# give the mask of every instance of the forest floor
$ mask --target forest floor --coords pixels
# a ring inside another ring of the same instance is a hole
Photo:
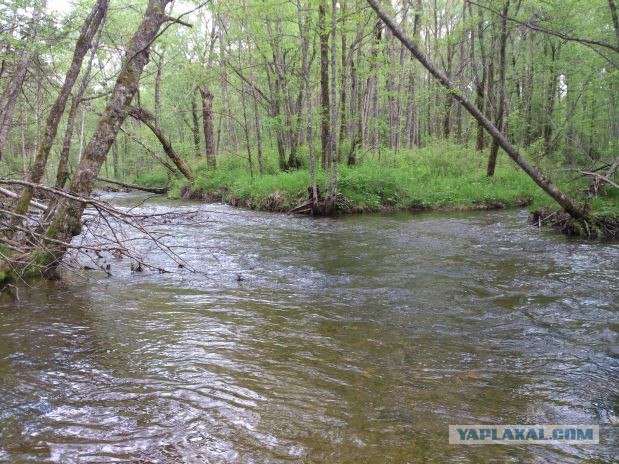
[[[447,143],[440,143],[421,149],[396,153],[387,150],[361,155],[356,166],[339,165],[338,190],[340,194],[337,212],[345,214],[387,211],[468,211],[530,206],[532,210],[542,208],[555,208],[553,201],[523,172],[514,165],[504,154],[500,154],[494,177],[486,177],[486,155],[469,148]],[[287,172],[278,171],[274,154],[265,157],[265,173],[250,175],[245,157],[224,154],[218,158],[218,169],[208,170],[205,162],[197,161],[191,166],[196,179],[190,184],[184,179],[173,179],[168,194],[172,198],[178,198],[227,203],[233,206],[273,212],[288,212],[307,202],[310,178],[307,166]],[[543,160],[542,170],[567,193],[583,202],[589,180],[577,173],[561,170],[552,165],[552,160]],[[619,218],[619,196],[615,190],[608,196],[591,200],[589,205],[594,216]],[[135,178],[136,183],[152,186],[162,186],[169,183],[168,176],[163,171]],[[318,175],[318,187],[323,191],[324,179],[320,169]]]

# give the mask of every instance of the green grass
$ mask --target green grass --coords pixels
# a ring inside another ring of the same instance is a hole
[[[499,159],[494,177],[488,178],[485,173],[487,153],[478,153],[473,149],[443,142],[420,149],[396,154],[387,150],[360,156],[359,164],[353,168],[339,164],[338,188],[355,211],[379,211],[389,209],[425,208],[432,209],[482,209],[493,202],[512,207],[524,198],[531,199],[533,207],[548,206],[554,207],[553,200],[549,197],[503,153],[499,153]],[[190,191],[205,193],[207,197],[256,209],[286,211],[306,201],[310,182],[306,153],[300,153],[304,164],[300,170],[278,173],[275,153],[267,153],[265,157],[265,174],[250,176],[246,159],[241,155],[223,155],[218,158],[218,170],[209,171],[204,161],[195,162],[191,167],[196,179],[190,187]],[[543,172],[552,174],[552,180],[571,196],[580,197],[586,189],[588,179],[575,179],[575,173],[559,173],[548,161],[542,168]],[[619,215],[616,190],[607,197],[591,201],[592,211],[596,214]],[[168,175],[163,170],[135,179],[139,184],[161,186],[169,182]],[[169,193],[171,197],[180,197],[187,180],[174,179]],[[318,172],[318,186],[323,186],[322,172]]]

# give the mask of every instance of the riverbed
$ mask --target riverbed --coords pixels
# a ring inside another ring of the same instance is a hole
[[[152,198],[136,209],[147,213],[199,209],[202,221],[156,225],[173,236],[167,240],[189,265],[183,269],[155,248],[148,259],[175,272],[132,272],[128,261],[109,258],[111,277],[98,272],[74,272],[55,282],[34,281],[20,288],[20,301],[0,304],[0,463],[88,463],[92,462],[217,463],[612,462],[619,453],[619,381],[619,244],[576,240],[530,226],[523,210],[466,213],[378,214],[330,218],[310,218],[235,209],[225,205],[201,205]],[[460,446],[447,443],[449,424],[600,424],[601,445]],[[115,194],[104,198],[125,207],[144,201],[143,195]]]

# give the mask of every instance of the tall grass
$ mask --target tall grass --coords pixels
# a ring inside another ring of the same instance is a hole
[[[413,207],[440,208],[471,208],[497,202],[509,207],[527,198],[536,206],[551,205],[553,201],[504,154],[500,154],[494,178],[488,178],[485,172],[487,156],[472,149],[446,142],[437,142],[425,148],[396,152],[388,151],[360,153],[358,166],[339,165],[338,189],[356,210],[377,211],[384,209],[404,209]],[[298,171],[278,172],[276,152],[265,152],[265,174],[259,176],[255,159],[253,177],[249,172],[247,158],[242,155],[223,155],[219,157],[217,170],[209,171],[204,160],[192,164],[195,180],[189,189],[219,196],[225,201],[233,199],[237,203],[257,209],[290,209],[307,200],[310,181],[306,153],[300,153],[303,165]],[[574,180],[570,176],[556,172],[552,179],[572,195],[579,195],[586,186],[586,179]],[[168,182],[168,175],[161,170],[137,179],[142,184],[163,185]],[[616,210],[617,199],[612,194],[608,200],[595,200],[595,206],[601,209]],[[185,180],[173,179],[170,196],[179,197]],[[323,184],[322,172],[318,172],[318,186]],[[552,172],[553,166],[543,166],[544,172]]]

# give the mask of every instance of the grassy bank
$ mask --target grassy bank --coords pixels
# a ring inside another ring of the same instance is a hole
[[[441,143],[417,150],[395,153],[385,150],[363,156],[356,167],[339,166],[338,190],[346,198],[346,210],[354,212],[371,212],[389,210],[469,210],[531,205],[535,208],[553,206],[553,201],[504,155],[500,155],[495,177],[489,178],[485,175],[486,155],[454,144]],[[195,162],[192,167],[196,180],[190,185],[183,179],[173,179],[169,193],[171,197],[220,201],[237,206],[269,211],[288,211],[307,201],[310,178],[306,167],[290,172],[277,172],[275,155],[267,156],[265,174],[251,176],[245,159],[239,156],[225,155],[218,158],[218,170],[209,171],[203,161]],[[588,180],[584,179],[574,180],[575,174],[555,171],[553,181],[573,196],[579,196],[586,188]],[[597,214],[619,215],[616,195],[609,198],[592,200],[592,210]],[[164,171],[135,179],[139,183],[152,186],[164,185],[170,181]],[[554,168],[549,163],[541,168],[551,174]],[[323,186],[323,175],[318,173],[318,185]]]

